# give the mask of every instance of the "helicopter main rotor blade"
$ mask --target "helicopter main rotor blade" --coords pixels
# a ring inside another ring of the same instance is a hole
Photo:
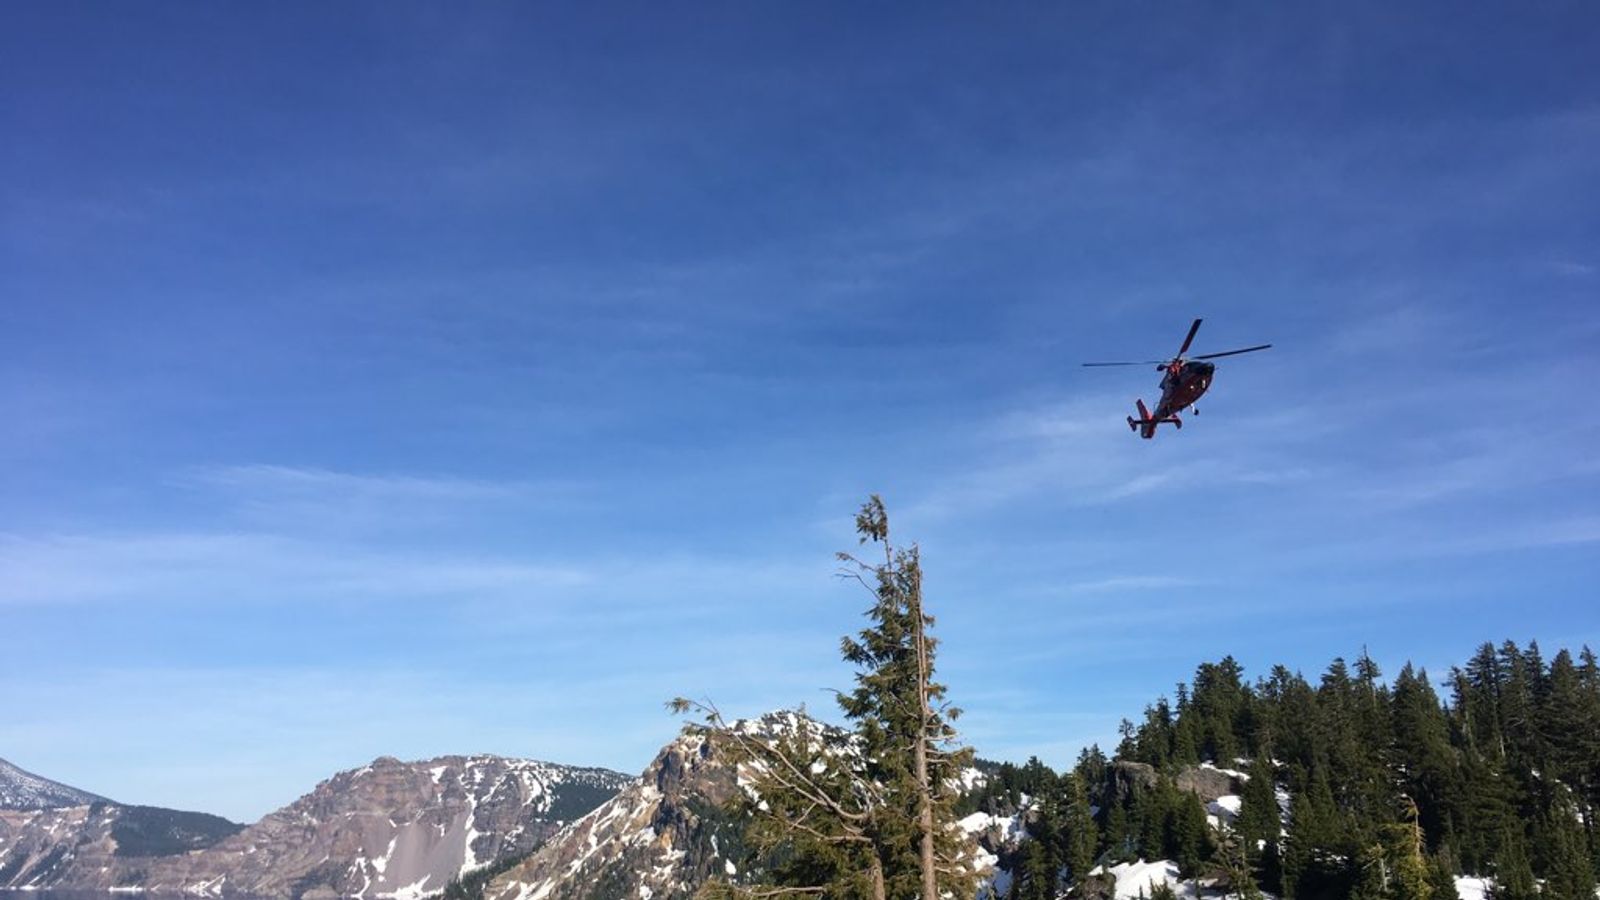
[[[1094,362],[1080,364],[1085,367],[1129,366],[1141,365],[1165,365],[1169,361],[1150,361],[1146,362]]]
[[[1189,348],[1203,320],[1197,317],[1193,323],[1176,356],[1178,358],[1182,358]]]
[[[1193,359],[1200,360],[1204,360],[1234,355],[1267,349],[1273,347],[1272,343],[1245,348],[1193,357]]]

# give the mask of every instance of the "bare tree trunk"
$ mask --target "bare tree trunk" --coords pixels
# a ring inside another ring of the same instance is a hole
[[[871,864],[872,892],[873,900],[886,900],[886,888],[882,862],[874,854]]]
[[[935,855],[932,805],[928,781],[926,739],[918,738],[915,755],[915,776],[918,782],[920,808],[919,819],[921,862],[924,900],[938,900]]]
[[[920,850],[923,887],[922,900],[938,900],[932,789],[928,768],[929,727],[932,717],[928,693],[930,677],[921,603],[921,574],[919,565],[915,572],[910,601],[918,668],[918,693],[920,720],[914,752],[914,774],[919,795],[919,812]]]

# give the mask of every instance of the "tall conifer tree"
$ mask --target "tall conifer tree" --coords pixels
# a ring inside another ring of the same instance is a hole
[[[670,704],[679,712],[697,709],[706,713],[714,735],[738,762],[755,763],[753,788],[762,803],[751,808],[750,842],[776,860],[770,887],[711,882],[702,892],[708,896],[763,897],[808,893],[843,900],[896,900],[972,896],[977,888],[964,834],[954,824],[954,777],[971,762],[971,751],[957,746],[950,722],[959,712],[944,703],[945,687],[933,680],[936,641],[927,633],[934,622],[924,609],[918,548],[899,549],[890,543],[888,517],[881,499],[874,494],[855,518],[862,544],[882,545],[883,562],[868,564],[849,554],[840,554],[849,575],[870,591],[869,626],[841,641],[842,656],[857,667],[855,690],[840,697],[840,706],[854,727],[856,753],[848,766],[806,730],[769,742],[727,725],[713,706],[680,698]]]

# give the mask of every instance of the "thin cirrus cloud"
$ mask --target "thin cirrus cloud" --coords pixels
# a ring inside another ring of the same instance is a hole
[[[147,598],[166,604],[199,601],[229,603],[269,602],[289,605],[334,597],[408,599],[458,595],[479,596],[569,589],[592,582],[595,575],[578,566],[444,556],[420,557],[265,534],[154,533],[126,535],[0,536],[0,604],[95,603]]]
[[[192,467],[171,480],[174,487],[210,492],[221,504],[265,516],[275,514],[308,518],[320,515],[339,520],[361,516],[386,517],[392,522],[405,516],[431,516],[464,511],[487,510],[507,504],[548,508],[581,504],[587,495],[586,486],[574,480],[490,480],[454,477],[357,473],[320,468],[262,464]]]

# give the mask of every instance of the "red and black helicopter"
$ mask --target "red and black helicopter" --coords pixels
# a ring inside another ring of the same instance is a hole
[[[1141,399],[1136,400],[1139,419],[1128,416],[1127,421],[1131,430],[1141,431],[1141,436],[1146,439],[1152,439],[1159,424],[1170,423],[1181,429],[1183,423],[1177,414],[1195,403],[1209,388],[1216,367],[1207,360],[1267,349],[1273,345],[1267,344],[1188,358],[1184,358],[1203,320],[1197,318],[1193,323],[1176,356],[1170,360],[1138,362],[1099,362],[1082,364],[1088,367],[1142,365],[1154,365],[1165,374],[1160,384],[1161,398],[1153,415],[1149,412]],[[1196,407],[1193,412],[1198,415],[1199,411]]]

